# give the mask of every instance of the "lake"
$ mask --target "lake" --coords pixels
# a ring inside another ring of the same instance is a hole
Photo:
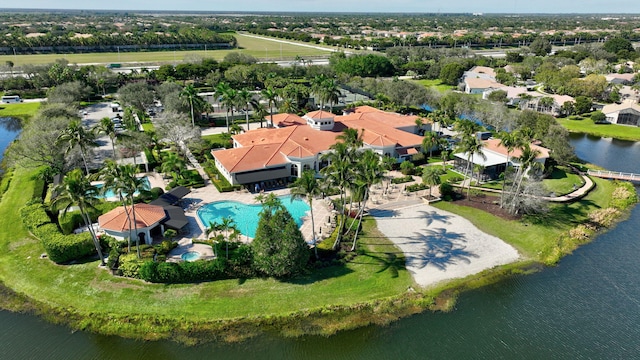
[[[627,220],[562,260],[557,266],[532,275],[517,277],[461,295],[455,310],[450,313],[428,313],[419,314],[384,327],[372,326],[342,333],[328,338],[311,336],[295,339],[285,339],[273,336],[262,336],[240,344],[211,344],[188,348],[168,341],[144,342],[82,332],[72,332],[65,327],[49,324],[36,317],[0,311],[0,346],[3,358],[12,359],[44,358],[49,359],[247,359],[406,359],[445,358],[449,359],[510,358],[526,359],[637,358],[640,351],[640,288],[637,277],[640,272],[640,236],[636,230],[640,220],[640,207],[636,207]],[[581,158],[613,170],[640,172],[640,163],[636,155],[638,144],[573,136],[572,143]]]

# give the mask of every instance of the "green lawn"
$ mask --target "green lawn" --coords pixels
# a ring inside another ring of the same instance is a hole
[[[330,49],[325,50],[293,44],[279,42],[266,38],[254,38],[240,34],[234,34],[238,41],[238,49],[226,50],[207,50],[173,51],[102,53],[68,54],[48,54],[26,55],[0,55],[0,62],[13,61],[17,67],[26,64],[47,64],[61,58],[67,59],[71,63],[99,63],[103,64],[114,63],[135,63],[156,62],[161,63],[180,62],[187,58],[195,56],[210,58],[221,60],[230,52],[241,52],[262,59],[278,60],[283,59],[292,59],[299,55],[300,57],[329,55]]]
[[[579,175],[569,172],[568,169],[561,167],[556,167],[550,176],[543,180],[544,187],[550,191],[550,192],[554,192],[556,196],[560,196],[571,192],[574,190],[574,186],[579,187],[583,185],[584,183],[583,179]]]
[[[40,102],[33,102],[31,103],[3,104],[0,104],[0,117],[12,117],[29,118],[36,113],[40,106]]]
[[[640,141],[640,127],[611,124],[594,124],[590,118],[586,118],[582,120],[570,120],[565,118],[557,119],[559,123],[571,132],[584,133],[602,137],[606,137],[634,141]]]
[[[454,89],[456,87],[450,85],[442,84],[442,81],[439,79],[422,79],[420,80],[411,80],[413,81],[424,86],[430,88],[428,87],[434,88],[440,92],[443,92]]]
[[[17,209],[21,208],[30,196],[34,172],[18,169],[0,204],[0,280],[8,287],[53,308],[71,309],[89,329],[99,326],[102,333],[123,333],[130,336],[137,331],[152,338],[155,332],[172,332],[162,326],[172,326],[152,319],[181,319],[187,322],[197,322],[224,319],[286,315],[299,310],[318,309],[333,305],[347,306],[402,294],[413,284],[410,274],[398,265],[398,259],[391,259],[387,253],[398,253],[389,241],[376,232],[374,220],[365,222],[363,245],[369,244],[367,253],[344,266],[334,266],[314,271],[310,275],[289,281],[269,279],[228,280],[194,284],[169,285],[144,283],[138,280],[116,277],[99,268],[96,261],[63,266],[38,258],[44,251],[39,241],[30,236],[22,225]],[[135,319],[142,319],[150,329],[134,328]],[[114,319],[106,325],[103,320],[92,320],[100,317]]]
[[[144,123],[143,122],[142,127],[144,131],[145,132],[150,132],[155,131],[155,127],[154,127],[153,123],[149,122],[148,123]]]
[[[595,178],[596,186],[587,196],[580,201],[569,204],[556,204],[550,205],[550,210],[547,214],[527,218],[522,221],[516,221],[506,220],[476,209],[447,202],[440,202],[433,205],[439,208],[458,214],[469,220],[481,230],[489,234],[496,236],[517,248],[523,255],[538,261],[557,260],[556,257],[562,255],[554,252],[561,234],[587,218],[588,212],[600,208],[608,206],[614,186],[610,181]]]

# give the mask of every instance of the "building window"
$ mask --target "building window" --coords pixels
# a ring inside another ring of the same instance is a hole
[[[298,165],[296,164],[292,164],[291,167],[291,171],[290,175],[294,177],[298,177]]]

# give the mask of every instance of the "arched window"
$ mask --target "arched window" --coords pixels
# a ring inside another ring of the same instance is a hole
[[[296,177],[298,177],[298,165],[296,164],[292,164],[291,167],[291,176]]]

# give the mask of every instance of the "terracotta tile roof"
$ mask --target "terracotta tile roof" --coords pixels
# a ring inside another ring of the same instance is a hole
[[[291,126],[296,125],[305,125],[307,124],[306,120],[295,114],[282,113],[280,114],[273,114],[273,120],[274,126],[281,127]],[[268,115],[264,118],[268,121],[271,121],[271,116]]]
[[[402,147],[420,146],[423,138],[415,134],[400,130],[389,124],[394,120],[399,120],[387,117],[381,120],[377,113],[371,113],[375,116],[368,116],[368,114],[358,114],[356,113],[336,118],[336,122],[340,122],[347,127],[357,129],[360,133],[364,128],[363,137],[364,144],[375,146],[388,146],[396,144]],[[411,123],[415,126],[415,120]],[[405,117],[400,115],[401,119]]]
[[[480,78],[470,78],[470,77],[464,79],[464,83],[471,89],[477,89],[498,88],[503,87],[504,85],[491,80]]]
[[[490,139],[483,142],[484,149],[500,154],[506,157],[507,155],[507,148],[500,144],[501,140],[499,139]],[[535,158],[540,159],[549,158],[550,150],[541,146],[532,143],[530,145],[531,149],[539,151],[539,155]],[[516,158],[522,155],[522,149],[514,149],[509,155],[510,158]]]
[[[316,111],[310,112],[304,115],[307,117],[314,119],[319,119],[334,118],[336,115],[330,112],[322,110],[318,110]]]
[[[128,231],[134,228],[132,208],[128,206],[125,213],[124,207],[120,206],[105,214],[101,215],[98,219],[98,221],[100,228],[120,232]],[[143,228],[148,227],[164,219],[165,217],[165,213],[163,207],[154,205],[144,204],[135,204],[135,213],[137,228]],[[127,218],[127,213],[129,213],[130,221]]]

